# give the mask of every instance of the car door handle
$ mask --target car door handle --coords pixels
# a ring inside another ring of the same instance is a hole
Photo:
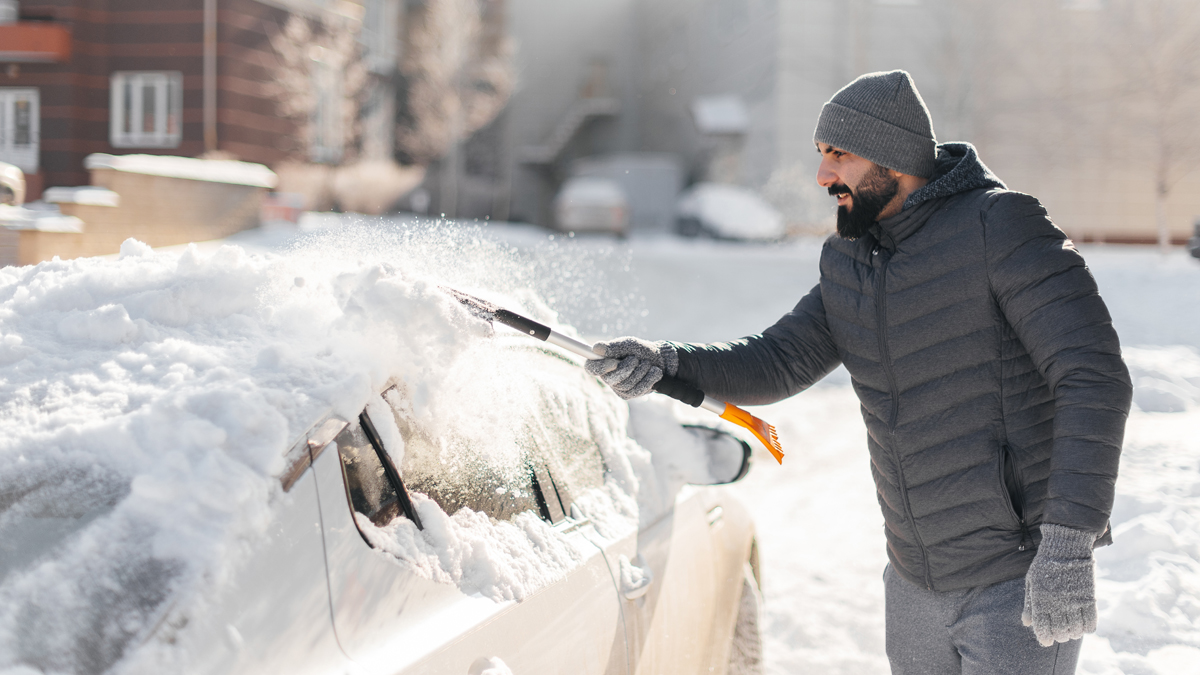
[[[716,526],[723,518],[723,507],[719,505],[714,507],[707,512],[707,521],[710,526]]]
[[[636,560],[638,564],[634,564],[624,555],[619,556],[621,592],[626,599],[633,600],[645,595],[653,581],[653,576],[639,553]]]

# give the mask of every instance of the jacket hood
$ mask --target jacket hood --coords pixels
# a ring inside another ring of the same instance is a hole
[[[934,172],[927,184],[909,195],[903,206],[903,210],[908,210],[924,202],[982,188],[993,188],[1006,189],[1006,185],[979,159],[977,151],[972,144],[964,142],[952,142],[938,145]]]

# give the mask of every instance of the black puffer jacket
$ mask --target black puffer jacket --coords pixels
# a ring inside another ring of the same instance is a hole
[[[680,359],[678,375],[712,395],[739,404],[764,404],[797,394],[844,362],[861,403],[879,501],[885,516],[889,558],[900,575],[929,589],[948,590],[991,584],[1023,575],[1031,562],[1043,521],[1093,532],[1106,544],[1119,456],[1132,389],[1110,316],[1080,255],[1035,198],[1008,190],[979,160],[969,144],[940,145],[938,171],[931,182],[910,196],[901,213],[874,226],[871,235],[852,242],[833,236],[825,243],[820,263],[821,281],[787,315],[760,335],[717,345],[676,344]]]

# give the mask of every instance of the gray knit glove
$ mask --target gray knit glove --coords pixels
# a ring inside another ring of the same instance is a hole
[[[1085,634],[1095,632],[1097,625],[1097,613],[1095,595],[1093,547],[1096,535],[1060,525],[1042,524],[1042,541],[1026,576],[1026,589],[1022,622],[1027,626],[1031,626],[1040,644],[1045,646],[1080,638]]]
[[[652,342],[633,337],[623,337],[610,341],[597,342],[592,350],[604,358],[589,361],[585,365],[586,370],[606,383],[623,399],[635,398],[651,392],[654,385],[666,374],[673,376],[678,370],[678,356],[674,347],[666,341]]]

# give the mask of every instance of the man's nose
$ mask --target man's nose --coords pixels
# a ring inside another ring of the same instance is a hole
[[[838,176],[829,166],[828,159],[822,159],[816,175],[817,182],[821,187],[828,188],[838,182]]]

